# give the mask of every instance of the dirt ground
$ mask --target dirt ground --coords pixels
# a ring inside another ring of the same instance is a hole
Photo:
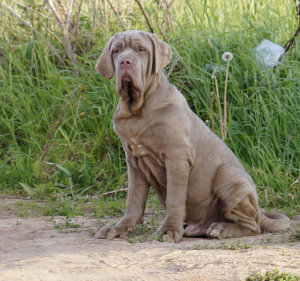
[[[54,221],[49,217],[27,218],[21,218],[6,211],[0,211],[0,280],[32,280],[73,280],[163,280],[243,280],[254,272],[263,272],[277,269],[281,272],[300,274],[300,242],[289,242],[292,231],[278,234],[264,234],[253,237],[245,237],[241,239],[231,239],[217,240],[184,238],[180,243],[157,242],[131,243],[125,240],[117,239],[111,241],[103,239],[98,239],[92,243],[91,233],[96,232],[102,221],[83,217],[72,218],[72,223],[80,225],[80,228],[59,228],[67,221],[62,217],[54,217]],[[11,199],[1,199],[0,204],[10,204]],[[293,220],[292,228],[298,227],[300,220]]]

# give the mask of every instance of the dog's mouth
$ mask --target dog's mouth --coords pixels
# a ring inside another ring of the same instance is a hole
[[[132,82],[132,79],[130,75],[126,73],[127,74],[124,74],[122,78],[122,82]]]
[[[127,118],[133,115],[141,116],[142,113],[141,108],[144,101],[142,84],[136,76],[127,71],[121,75],[116,76],[120,78],[117,81],[117,91],[121,99],[120,103],[122,108],[118,115],[119,116],[125,116]]]
[[[136,99],[140,93],[140,91],[135,85],[130,75],[126,74],[124,74],[122,78],[120,93],[121,97],[125,98],[129,97],[130,101],[132,98]]]

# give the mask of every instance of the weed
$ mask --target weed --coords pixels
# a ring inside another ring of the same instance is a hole
[[[160,217],[157,211],[155,214],[148,217],[146,221],[142,224],[137,225],[133,231],[126,239],[128,242],[133,243],[151,241],[160,241],[160,242],[164,241],[164,237],[160,239],[157,235],[156,232],[159,227],[159,221]]]
[[[220,243],[219,245],[215,244],[211,245],[207,243],[204,245],[196,244],[191,247],[186,248],[189,250],[199,250],[216,249],[235,250],[251,249],[254,246],[246,243],[239,239],[237,241],[230,243],[224,241],[220,241]]]
[[[157,229],[157,224],[156,226],[145,224],[139,224],[141,225],[137,225],[133,231],[126,239],[129,243],[140,243],[148,241],[160,241],[156,233]]]
[[[215,246],[209,246],[209,244],[202,245],[200,244],[196,244],[191,247],[188,247],[185,249],[190,250],[204,250],[209,249]]]
[[[290,242],[299,242],[300,240],[300,229],[293,231],[290,235],[290,236],[288,240]]]
[[[232,243],[227,243],[222,241],[221,243],[221,247],[224,249],[231,250],[235,250],[250,249],[254,246],[250,244],[248,244],[246,243],[241,240],[237,240],[236,242]]]
[[[247,281],[298,281],[300,280],[300,276],[298,275],[287,273],[279,273],[278,269],[274,269],[273,271],[267,271],[265,274],[253,273],[248,277],[244,280]]]
[[[156,241],[163,242],[164,240],[158,237],[156,233],[151,233],[149,234],[148,233],[144,234],[135,236],[131,235],[125,238],[126,241],[130,243],[140,243],[152,241]]]
[[[269,244],[271,243],[271,239],[269,238],[265,239],[262,239],[260,242],[261,245],[265,247]]]
[[[72,228],[76,229],[81,227],[81,225],[72,223],[71,219],[69,218],[63,218],[64,222],[60,222],[58,223],[55,221],[53,221],[54,225],[54,229],[68,229]]]
[[[2,207],[9,212],[16,214],[18,217],[22,217],[25,218],[30,216],[31,217],[41,216],[39,215],[43,214],[43,205],[33,201],[24,201],[20,200],[22,201],[18,201]]]

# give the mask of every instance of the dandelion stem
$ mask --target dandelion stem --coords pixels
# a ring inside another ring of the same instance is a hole
[[[216,75],[214,77],[216,90],[217,98],[218,105],[219,109],[220,123],[220,125],[221,137],[224,142],[223,124],[222,117],[222,110],[220,100],[218,88],[217,78]]]
[[[228,81],[229,67],[229,61],[231,60],[227,59],[227,66],[225,82],[224,97],[224,139],[226,139],[227,135],[227,85]]]
[[[211,127],[213,133],[214,131],[214,116],[213,107],[213,103],[214,99],[213,92],[211,92],[210,101],[211,117]]]

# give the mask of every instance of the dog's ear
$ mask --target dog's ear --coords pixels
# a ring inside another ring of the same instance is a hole
[[[162,69],[168,65],[171,59],[172,55],[172,51],[170,46],[166,43],[161,40],[154,34],[150,34],[149,36],[153,44],[154,49],[153,51],[154,65],[153,65],[155,73],[157,73]]]
[[[107,79],[111,79],[113,76],[114,72],[114,68],[112,59],[110,54],[110,50],[113,39],[113,38],[114,37],[110,38],[105,47],[103,50],[103,51],[96,64],[95,70],[96,69],[100,74],[100,75]]]

